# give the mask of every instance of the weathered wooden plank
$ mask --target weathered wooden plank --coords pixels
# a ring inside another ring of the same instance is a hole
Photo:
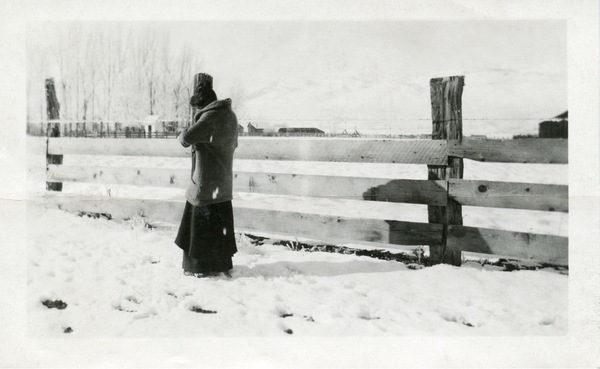
[[[101,155],[140,156],[173,157],[191,157],[191,152],[190,148],[184,148],[176,139],[159,139],[153,140],[131,139],[108,139],[86,138],[76,138],[54,138],[49,140],[48,152],[53,154]]]
[[[57,181],[108,184],[116,184],[146,186],[165,187],[184,188],[188,186],[190,179],[190,169],[146,168],[116,167],[93,167],[58,165],[49,165],[47,173],[47,179],[52,182]]]
[[[299,236],[321,240],[339,242],[358,241],[375,242],[400,245],[424,245],[441,242],[442,226],[435,224],[353,218],[292,212],[283,212],[271,210],[243,208],[234,208],[236,228],[263,231]]]
[[[423,245],[440,242],[441,236],[441,225],[421,223],[354,218],[250,208],[236,207],[234,211],[236,229],[253,230],[304,237],[320,240],[341,242],[356,241],[375,242],[400,245]],[[47,207],[57,207],[64,210],[77,211],[82,211],[111,214],[112,218],[125,218],[137,215],[145,216],[151,222],[157,220],[177,225],[183,212],[184,201],[149,200],[118,198],[104,198],[92,197],[88,198],[64,196],[49,196],[45,203]]]
[[[463,158],[479,161],[495,162],[528,163],[568,164],[568,140],[564,139],[528,139],[506,140],[472,140],[466,139],[461,141],[455,140],[448,141],[448,155]]]
[[[341,139],[315,138],[313,139],[240,137],[238,147],[235,153],[235,159],[264,160],[321,161],[371,163],[426,164],[443,165],[447,164],[447,157],[446,142],[427,140],[409,140],[405,141],[395,140]],[[49,141],[49,152],[55,154],[123,155],[177,157],[190,157],[190,149],[183,148],[177,140],[162,139],[158,140],[123,139],[113,140],[70,138],[56,138]]]
[[[463,205],[475,206],[550,211],[568,212],[568,186],[556,185],[504,182],[479,181],[475,180],[456,180],[450,179],[448,193],[450,198]]]
[[[523,259],[531,259],[553,263],[560,265],[568,265],[568,238],[556,236],[548,235],[526,233],[451,225],[448,230],[447,241],[447,247],[453,250],[460,251],[464,251],[518,258]]]
[[[415,140],[407,141],[385,140],[341,139],[309,139],[278,138],[274,139],[259,139],[241,140],[235,158],[243,159],[266,160],[319,161],[371,163],[433,164],[442,165],[447,163],[446,150],[446,143],[429,140]]]
[[[239,192],[330,198],[340,198],[372,201],[429,204],[441,206],[446,205],[446,183],[442,181],[410,180],[394,180],[382,178],[343,177],[277,173],[243,172],[235,172],[233,181],[234,191]],[[139,168],[117,167],[93,167],[52,165],[48,167],[47,176],[49,182],[75,182],[185,188],[189,185],[189,170],[177,169]]]
[[[341,177],[297,174],[236,172],[234,176],[234,187],[236,191],[299,196],[333,198],[340,198],[373,201],[445,205],[446,200],[446,183],[442,181],[410,180],[394,180],[381,178]]]
[[[44,205],[48,208],[57,208],[69,211],[80,211],[110,214],[113,218],[120,219],[128,218],[136,215],[144,217],[152,221],[157,221],[174,224],[175,225],[179,224],[185,205],[185,201],[173,201],[163,200],[141,199],[116,198],[112,197],[96,197],[66,196],[47,196],[44,200]]]

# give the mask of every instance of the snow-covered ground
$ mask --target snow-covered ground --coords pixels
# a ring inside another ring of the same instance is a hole
[[[272,245],[255,246],[242,234],[238,235],[238,249],[231,278],[198,279],[184,276],[181,270],[181,251],[173,244],[176,228],[148,229],[134,219],[126,223],[83,217],[53,209],[43,209],[40,197],[44,189],[44,152],[39,139],[29,139],[29,189],[32,196],[28,212],[28,275],[27,286],[28,334],[35,336],[94,336],[163,337],[186,336],[328,336],[469,335],[562,335],[567,333],[568,276],[547,270],[504,272],[470,262],[459,268],[443,265],[413,271],[401,263],[351,255],[314,252],[299,252]],[[563,235],[567,235],[567,214],[469,208],[464,224]],[[510,170],[494,165],[468,162],[464,177],[473,179],[485,171],[482,179],[567,184],[566,166],[526,166],[512,165]],[[304,166],[294,162],[295,170],[308,173],[327,169],[329,174],[387,176],[391,178],[424,178],[426,171],[420,166],[368,166],[362,172],[355,166]],[[318,211],[378,215],[384,219],[398,210],[381,204],[324,199],[314,206]],[[102,158],[101,165],[126,165],[188,168],[188,159]],[[181,198],[181,190],[135,189],[122,186],[115,189],[119,196]],[[302,200],[282,197],[253,198],[238,194],[235,201],[258,206],[301,206]],[[237,168],[276,171],[290,169],[289,164],[240,162]],[[106,193],[101,186],[65,184],[65,193]],[[100,165],[97,157],[65,157],[65,164]],[[422,206],[412,206],[400,218],[418,219],[426,215]],[[64,309],[48,308],[42,302],[60,300],[67,305]]]
[[[27,214],[33,226],[28,238],[28,333],[33,336],[64,336],[66,330],[76,337],[99,336],[284,336],[290,334],[302,336],[391,335],[554,335],[567,333],[568,276],[548,271],[504,272],[480,267],[475,262],[459,268],[443,265],[413,271],[402,263],[342,254],[292,251],[280,246],[253,246],[245,236],[240,236],[231,279],[224,277],[201,279],[183,276],[181,269],[181,251],[173,245],[175,230],[146,230],[141,223],[125,223],[82,217],[56,210],[46,210],[33,205]],[[67,303],[66,309],[48,308],[41,303],[47,300]],[[194,313],[193,308],[200,308],[213,313]]]

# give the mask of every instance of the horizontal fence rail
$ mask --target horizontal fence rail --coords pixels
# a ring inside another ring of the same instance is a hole
[[[558,164],[568,164],[568,141],[565,139],[529,139],[507,140],[470,140],[466,139],[461,141],[453,140],[448,141],[448,155],[451,156],[479,161],[494,162],[517,163],[535,163]]]
[[[242,192],[312,197],[333,198],[389,202],[425,204],[444,206],[447,200],[447,185],[445,181],[411,180],[396,180],[384,178],[347,177],[278,173],[243,172],[235,171],[233,182],[235,192]],[[47,173],[48,182],[69,182],[149,186],[162,187],[185,188],[189,185],[190,171],[181,169],[136,168],[122,167],[96,167],[49,165]]]
[[[396,140],[302,139],[297,140],[288,138],[240,138],[235,154],[235,158],[253,160],[317,161],[326,161],[368,163],[391,163],[445,165],[447,162],[446,143],[427,140],[402,141]],[[132,139],[126,139],[112,142],[107,140],[62,138],[53,138],[49,143],[48,154],[63,155],[76,154],[85,155],[154,156],[177,157],[187,157],[191,155],[189,148],[184,148],[175,140],[160,140],[149,142]]]
[[[472,206],[504,208],[547,211],[568,212],[568,186],[562,185],[535,184],[527,183],[503,182],[496,182],[476,180],[457,180],[449,179],[448,197],[462,205]]]
[[[370,163],[424,164],[433,165],[446,165],[448,156],[488,162],[568,164],[568,141],[563,139],[480,140],[445,141],[427,140],[404,140],[335,139],[313,138],[300,139],[283,138],[240,137],[235,157],[239,159],[258,160],[321,161]],[[58,155],[72,154],[87,155],[151,156],[182,157],[190,156],[190,149],[183,148],[176,140],[159,140],[148,143],[142,140],[132,139],[123,139],[116,142],[107,140],[64,138],[51,139],[48,148],[49,154]]]
[[[562,265],[568,265],[568,238],[549,235],[517,232],[480,228],[468,227],[457,225],[450,225],[448,229],[447,244],[450,249],[456,249],[462,251],[505,256],[519,258],[540,260]]]
[[[241,139],[235,157],[239,159],[270,160],[315,161],[347,162],[362,163],[388,163],[445,165],[447,163],[446,144],[427,140],[404,141],[384,140],[307,139],[296,140],[280,138],[278,139]]]
[[[329,241],[356,241],[375,242],[401,246],[412,245],[423,245],[436,243],[441,240],[441,225],[434,224],[359,218],[304,213],[240,207],[234,207],[235,225],[237,229],[259,231],[282,234],[290,234],[303,237]],[[159,219],[165,222],[175,224],[179,223],[185,201],[154,200],[98,197],[60,196],[51,196],[46,199],[47,206],[56,207],[64,210],[111,214],[112,218],[129,218],[136,215],[152,219]]]
[[[101,155],[106,156],[110,155],[121,156],[146,156],[169,157],[191,157],[191,149],[182,147],[177,140],[165,140],[147,141],[135,139],[106,140],[70,138],[61,137],[49,139],[48,144],[48,153],[54,155]]]
[[[277,173],[243,172],[235,171],[233,183],[235,191],[268,194],[347,199],[446,206],[448,197],[462,205],[472,206],[548,211],[568,212],[568,186],[558,185],[472,180],[396,180],[384,178],[346,177]],[[135,168],[123,167],[94,167],[55,165],[49,165],[47,173],[48,182],[69,182],[185,188],[189,185],[190,171],[186,169]]]

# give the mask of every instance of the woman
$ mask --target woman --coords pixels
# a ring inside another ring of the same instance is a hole
[[[238,126],[236,114],[231,110],[231,99],[218,100],[212,86],[212,76],[201,73],[196,76],[196,88],[189,104],[200,111],[195,114],[193,125],[179,134],[179,140],[184,147],[192,146],[192,162],[191,183],[186,192],[186,205],[175,242],[183,251],[183,264],[184,274],[200,277],[217,275],[221,273],[229,274],[229,270],[233,268],[232,257],[237,251],[234,233],[232,202],[232,171],[233,153],[237,146]]]

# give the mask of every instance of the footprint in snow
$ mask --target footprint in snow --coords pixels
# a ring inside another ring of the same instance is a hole
[[[135,306],[140,304],[139,300],[133,296],[127,296],[123,302],[114,306],[114,309],[125,312],[133,313],[131,312],[137,312],[137,309],[135,309]]]
[[[363,315],[358,317],[363,320],[378,320],[381,318],[376,316],[374,317],[373,317],[369,315]]]
[[[447,314],[442,314],[441,318],[442,317],[445,320],[449,322],[458,323],[462,324],[469,327],[474,327],[474,325],[467,321],[461,316],[455,316]]]
[[[119,305],[115,306],[115,309],[121,311],[131,313],[137,312],[137,310],[128,309],[121,306],[122,305]]]
[[[542,319],[539,323],[539,325],[543,325],[546,326],[551,325],[555,323],[555,319],[553,318],[544,318],[546,319]]]
[[[136,304],[140,304],[140,303],[135,296],[128,296],[127,295],[126,300]]]

